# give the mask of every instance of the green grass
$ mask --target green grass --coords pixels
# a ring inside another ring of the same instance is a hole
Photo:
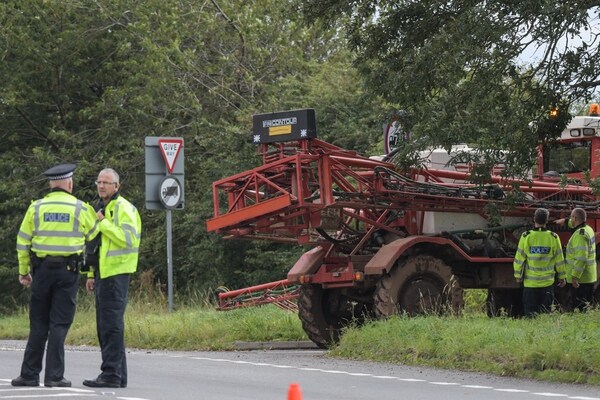
[[[185,307],[171,313],[167,312],[166,308],[153,305],[136,303],[129,306],[125,315],[126,324],[126,340],[128,347],[148,349],[197,350],[234,350],[236,341],[286,341],[307,340],[296,314],[283,311],[273,306],[240,309],[224,312],[215,311],[214,308],[199,308]],[[73,325],[67,337],[67,343],[74,345],[97,345],[95,318],[94,308],[79,304]],[[26,339],[28,335],[28,318],[26,309],[10,317],[0,317],[0,339]]]
[[[486,372],[504,376],[525,377],[543,380],[600,385],[600,309],[583,314],[547,314],[534,319],[487,318],[476,301],[470,300],[468,309],[460,316],[395,317],[384,321],[373,321],[361,327],[352,327],[347,329],[338,345],[328,353],[334,357]],[[129,348],[187,350],[232,350],[236,341],[273,341],[308,340],[296,314],[281,310],[272,305],[221,312],[215,310],[209,301],[192,302],[169,313],[163,299],[136,298],[129,304],[126,316],[126,341]],[[74,345],[97,345],[94,307],[90,296],[82,295],[80,299],[74,323],[67,338],[67,343]],[[0,339],[26,339],[28,334],[27,310],[22,310],[14,315],[0,317]],[[477,292],[473,297],[480,300]]]
[[[489,318],[482,314],[475,314],[452,317],[427,316],[415,318],[397,317],[384,321],[374,321],[360,328],[350,328],[343,334],[340,344],[329,354],[339,357],[455,369],[486,372],[504,376],[525,377],[552,381],[582,383],[600,385],[600,311],[596,310],[583,314],[554,314],[542,315],[534,319]]]

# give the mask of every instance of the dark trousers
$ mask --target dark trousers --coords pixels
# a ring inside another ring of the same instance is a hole
[[[124,336],[124,315],[128,298],[128,291],[130,280],[130,274],[123,274],[95,280],[96,319],[97,325],[97,332],[102,356],[101,373],[99,377],[105,381],[127,385],[127,375],[126,354]]]
[[[30,331],[20,375],[24,378],[39,380],[45,348],[47,341],[47,349],[44,381],[57,381],[64,378],[64,341],[74,318],[78,285],[78,273],[67,270],[67,266],[49,268],[43,263],[38,267],[34,269],[29,308]]]
[[[575,288],[570,284],[571,293],[572,307],[573,310],[578,309],[582,312],[585,312],[587,308],[592,302],[593,298],[594,283],[580,283],[579,287]]]
[[[525,316],[528,317],[532,317],[539,313],[547,313],[551,311],[551,307],[554,299],[554,289],[552,285],[547,287],[539,288],[533,288],[525,287],[523,290],[523,301]]]

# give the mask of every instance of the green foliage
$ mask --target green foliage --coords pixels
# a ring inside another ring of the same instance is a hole
[[[275,92],[273,98],[279,102],[278,107],[282,109],[314,108],[317,112],[318,124],[318,137],[342,148],[354,150],[362,154],[377,154],[376,148],[381,140],[381,125],[385,120],[384,111],[390,108],[379,96],[366,88],[362,87],[361,80],[357,70],[349,67],[349,60],[353,60],[353,56],[347,51],[341,51],[326,62],[311,60],[306,65],[308,73],[304,76],[291,75],[281,78],[277,85],[272,88],[279,92],[286,94],[286,99],[277,99]]]
[[[589,181],[589,184],[592,189],[593,193],[598,196],[599,194],[600,196],[600,179],[598,178],[594,178]]]
[[[251,140],[252,114],[292,108],[316,108],[319,136],[362,153],[376,148],[380,130],[377,117],[385,102],[365,90],[337,29],[303,26],[291,0],[251,2],[230,0],[200,4],[192,0],[102,1],[71,0],[57,3],[42,0],[13,0],[0,3],[0,107],[2,148],[0,152],[0,167],[4,173],[0,186],[0,261],[9,271],[10,282],[16,281],[15,239],[22,216],[31,200],[42,197],[48,186],[40,173],[57,162],[77,162],[74,195],[92,203],[97,201],[94,180],[101,169],[109,166],[120,172],[123,193],[141,212],[143,228],[139,269],[149,273],[157,287],[164,289],[167,280],[165,212],[145,210],[144,138],[148,136],[182,137],[185,141],[185,211],[173,211],[173,261],[176,292],[209,291],[223,284],[232,288],[282,279],[302,248],[254,243],[223,240],[219,235],[206,232],[205,221],[213,215],[211,182],[260,164]],[[13,286],[2,304],[13,304],[21,289]],[[134,287],[142,284],[142,274],[135,277]]]
[[[469,314],[486,313],[486,309],[487,289],[466,289],[463,291],[464,305],[464,313]]]
[[[404,2],[363,0],[349,2],[342,0],[309,0],[300,3],[307,20],[343,24],[350,46],[357,54],[357,64],[371,87],[408,114],[412,139],[402,151],[406,157],[429,146],[448,148],[453,144],[466,143],[474,145],[478,152],[471,160],[483,164],[482,172],[497,163],[506,163],[505,175],[524,176],[535,162],[537,145],[558,136],[571,117],[568,111],[573,106],[589,101],[597,86],[600,70],[596,67],[600,49],[597,26],[592,24],[600,11],[595,3],[584,1],[569,2],[568,6],[534,0],[514,2],[470,2],[433,0]],[[551,118],[548,112],[554,108],[559,110],[558,116]]]
[[[0,265],[0,315],[12,313],[16,309],[27,304],[28,298],[28,292],[19,283],[17,278],[18,274],[15,269]]]

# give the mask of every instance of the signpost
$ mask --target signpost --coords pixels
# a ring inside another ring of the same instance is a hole
[[[384,154],[388,154],[400,147],[401,143],[409,141],[411,136],[406,127],[405,118],[405,112],[399,111],[392,117],[390,122],[383,125],[384,147]]]
[[[168,303],[169,313],[173,308],[173,273],[172,250],[172,210],[183,210],[184,206],[184,142],[182,138],[164,137],[145,137],[146,203],[146,209],[151,210],[166,210],[167,250],[168,284]]]

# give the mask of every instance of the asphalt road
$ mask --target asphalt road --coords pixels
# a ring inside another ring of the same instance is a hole
[[[128,353],[129,375],[129,387],[122,389],[92,389],[82,385],[83,379],[94,378],[99,373],[100,355],[96,347],[68,347],[66,357],[66,378],[73,381],[73,388],[12,388],[10,380],[18,375],[23,354],[24,341],[0,341],[0,399],[42,399],[67,397],[71,399],[93,398],[131,400],[196,399],[219,400],[287,400],[291,383],[298,383],[302,393],[301,400],[396,400],[400,399],[489,400],[539,400],[545,398],[558,398],[580,400],[600,400],[600,387],[544,383],[479,374],[411,367],[390,364],[333,359],[321,350],[266,350],[223,352],[177,352],[132,350]]]

